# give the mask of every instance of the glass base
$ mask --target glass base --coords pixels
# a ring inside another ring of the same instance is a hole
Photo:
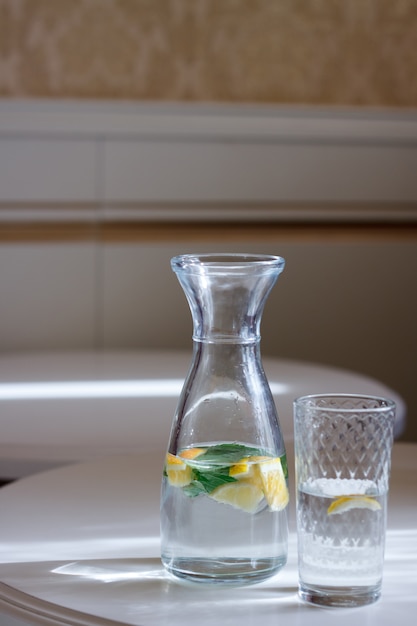
[[[310,585],[300,582],[299,587],[299,597],[303,600],[310,603],[322,606],[333,607],[357,607],[362,606],[376,602],[379,598],[381,594],[381,584],[370,586],[346,587]]]
[[[162,556],[162,561],[164,566],[168,572],[176,577],[193,582],[235,586],[256,584],[265,580],[273,576],[286,564],[286,557],[258,559],[232,559],[234,558],[224,559],[174,558],[167,559]]]

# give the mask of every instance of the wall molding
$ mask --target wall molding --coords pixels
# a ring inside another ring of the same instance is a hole
[[[35,222],[7,223],[0,224],[0,244],[26,243],[89,242],[94,244],[107,243],[165,243],[180,242],[187,243],[224,242],[228,247],[232,243],[264,242],[296,243],[305,242],[340,242],[357,243],[365,241],[375,243],[380,242],[410,242],[417,243],[417,222],[405,224],[398,223],[394,224],[362,223],[350,224],[322,223],[299,224],[291,223],[259,223],[242,222],[238,224],[230,222],[217,223],[175,222],[109,222],[97,224],[90,224],[83,222],[49,222],[39,223]]]
[[[4,100],[0,101],[0,224],[47,223],[201,223],[353,224],[417,223],[417,112],[409,110],[355,109],[237,105],[214,105],[68,101]]]
[[[0,202],[0,223],[18,223],[35,222],[40,224],[53,222],[60,223],[134,223],[139,222],[176,223],[191,223],[200,224],[225,222],[270,224],[276,222],[284,224],[342,224],[348,222],[352,224],[398,224],[417,223],[417,205],[402,203],[257,203],[195,203],[101,203],[97,202],[83,203],[34,202],[20,203]]]
[[[229,104],[142,103],[70,100],[27,100],[1,99],[0,104],[0,136],[53,136],[130,138],[179,139],[226,139],[263,141],[267,140],[306,141],[318,142],[329,141],[364,144],[369,143],[396,143],[417,146],[417,111],[409,109],[397,109],[337,107]]]

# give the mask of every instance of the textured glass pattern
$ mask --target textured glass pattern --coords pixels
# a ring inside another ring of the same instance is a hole
[[[333,394],[300,398],[295,403],[295,441],[297,497],[297,524],[300,597],[306,601],[326,606],[357,606],[371,603],[378,599],[381,593],[391,452],[395,414],[395,403],[388,399],[354,395]]]
[[[377,484],[379,493],[387,492],[390,466],[390,457],[393,438],[393,426],[396,408],[382,399],[350,396],[327,396],[321,399],[310,398],[305,400],[296,411],[295,425],[296,433],[296,455],[302,461],[298,464],[299,480],[304,481],[308,479],[321,478],[361,479],[370,480]]]

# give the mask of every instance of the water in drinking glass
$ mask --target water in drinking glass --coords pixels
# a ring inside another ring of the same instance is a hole
[[[298,544],[300,578],[311,588],[317,586],[318,591],[323,588],[345,588],[372,587],[376,590],[381,584],[381,579],[386,519],[386,493],[378,493],[376,484],[371,480],[321,478],[310,481],[300,485],[297,495],[298,504],[297,521],[299,533]]]
[[[351,394],[323,394],[298,398],[294,404],[295,449],[297,497],[297,522],[299,577],[299,595],[303,600],[323,606],[359,606],[375,602],[381,595],[391,452],[395,414],[395,403],[389,399]]]

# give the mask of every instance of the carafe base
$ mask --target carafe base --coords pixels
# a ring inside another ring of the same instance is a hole
[[[166,570],[175,577],[198,583],[210,583],[220,585],[236,586],[256,584],[272,577],[286,564],[286,556],[259,559],[243,558],[171,558],[162,556],[162,562]]]

